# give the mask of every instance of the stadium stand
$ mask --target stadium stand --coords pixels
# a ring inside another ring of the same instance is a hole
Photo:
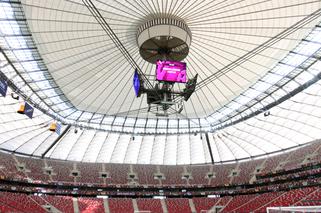
[[[82,197],[78,198],[78,203],[79,211],[82,213],[101,213],[105,212],[104,206],[103,204],[103,200],[98,198],[87,198]]]
[[[139,184],[146,185],[158,185],[159,183],[159,181],[158,180],[154,178],[154,175],[157,171],[156,167],[152,165],[133,165],[133,172],[138,174],[137,175]]]
[[[216,206],[226,212],[264,212],[267,207],[277,206],[304,205],[320,204],[321,194],[318,185],[320,181],[319,175],[321,170],[319,166],[320,162],[315,160],[302,165],[303,160],[310,157],[312,152],[317,153],[321,143],[313,143],[309,146],[281,155],[273,156],[265,160],[255,160],[250,162],[248,167],[245,162],[222,165],[200,165],[178,166],[111,164],[99,164],[31,158],[27,158],[4,153],[0,153],[0,165],[1,179],[9,181],[18,181],[18,185],[14,185],[14,190],[21,192],[32,192],[38,188],[22,186],[28,181],[35,183],[54,184],[62,185],[66,184],[75,187],[84,185],[101,187],[103,181],[98,175],[103,172],[108,174],[106,186],[116,187],[114,191],[109,192],[111,196],[118,195],[117,186],[128,186],[128,174],[135,174],[139,190],[134,194],[141,196],[145,190],[148,195],[157,195],[154,190],[147,193],[146,189],[139,193],[145,186],[151,187],[155,186],[160,187],[159,181],[154,179],[154,174],[162,173],[167,179],[162,187],[185,187],[188,182],[193,194],[193,184],[196,190],[200,185],[204,187],[209,186],[219,187],[218,196],[222,193],[223,197],[217,198],[195,197],[190,199],[197,212],[211,209]],[[69,194],[71,196],[54,195],[30,195],[2,191],[0,199],[2,212],[18,212],[26,209],[31,212],[46,212],[45,207],[51,206],[63,212],[75,212],[72,197],[74,193],[72,189],[48,189],[48,192]],[[102,199],[82,197],[77,199],[78,207],[80,212],[105,212],[105,207]],[[134,212],[134,206],[131,198],[111,198],[107,199],[110,212]],[[169,212],[191,212],[192,208],[187,198],[174,198],[168,197],[164,202]],[[137,209],[144,211],[163,212],[161,201],[157,199],[137,197]],[[243,191],[237,188],[237,186],[250,183],[254,174],[257,179],[254,183],[263,184]],[[98,191],[89,189],[79,189],[78,193],[92,196]],[[12,185],[1,184],[0,190],[13,190]],[[235,195],[225,196],[235,189],[235,193],[253,193],[248,195]],[[178,194],[167,192],[169,196],[178,195],[183,196],[190,192],[182,192]],[[190,174],[191,178],[187,180],[182,178],[182,174]],[[74,177],[70,176],[73,171],[78,171],[80,176]],[[51,168],[52,174],[45,173],[44,168]],[[286,166],[288,162],[296,162],[286,167],[281,169],[280,165]],[[208,173],[214,173],[214,178],[207,178]],[[234,183],[236,188],[224,189],[224,187],[232,187]],[[288,191],[289,187],[300,187]],[[301,188],[308,185],[317,186]],[[280,164],[276,163],[281,159]],[[293,182],[294,178],[299,179]],[[262,189],[264,193],[259,193]],[[210,191],[204,193],[210,194]]]
[[[56,208],[60,211],[64,212],[65,213],[73,213],[74,211],[73,203],[72,198],[73,197],[65,196],[60,196],[56,195],[58,196],[43,196],[43,200],[44,198],[48,203]]]
[[[228,203],[223,210],[223,212],[228,212],[226,213],[230,212],[236,208],[248,202],[253,199],[256,195],[238,195],[240,196],[233,197],[233,199],[229,202]]]
[[[54,181],[61,182],[74,182],[74,178],[71,174],[71,172],[73,169],[73,162],[66,161],[46,160],[48,167],[53,169],[53,173],[52,177]]]
[[[228,205],[231,201],[233,198],[229,196],[225,196],[225,197],[220,198],[218,202],[215,204],[218,206],[224,206],[224,207]]]
[[[311,157],[311,153],[314,149],[315,155],[320,149],[320,143],[312,143],[312,144],[291,152],[280,155],[272,156],[265,160],[255,160],[246,162],[217,165],[162,166],[160,165],[140,165],[118,164],[87,163],[68,161],[31,158],[4,153],[0,153],[0,175],[6,179],[25,180],[29,177],[32,181],[49,182],[55,182],[103,185],[104,182],[100,175],[103,173],[107,174],[106,181],[107,185],[127,185],[130,180],[128,175],[132,173],[135,174],[135,180],[138,184],[145,185],[159,185],[160,182],[154,176],[159,173],[163,175],[165,179],[161,181],[164,186],[177,185],[198,185],[225,186],[225,185],[250,183],[251,179],[255,174],[260,176],[275,173],[276,169],[280,171],[287,171],[301,168],[305,165],[317,164],[321,161],[315,161],[302,164],[303,160]],[[184,173],[191,176],[188,180],[183,178]],[[303,175],[303,172],[296,171],[296,174]],[[214,174],[210,179],[207,174]],[[72,175],[73,172],[77,172],[77,176]],[[281,169],[279,164],[286,167]],[[50,174],[45,171],[50,169]],[[280,176],[273,179],[281,178]]]
[[[18,194],[6,192],[1,192],[0,195],[0,202],[3,205],[8,207],[9,208],[4,210],[8,211],[6,210],[10,211],[10,209],[14,209],[18,211],[19,212],[33,212],[42,213],[46,212],[44,208],[43,208],[37,203],[25,194]]]
[[[153,213],[162,213],[163,211],[163,209],[161,203],[159,199],[149,199],[139,198],[141,199],[136,199],[139,211],[149,211]]]
[[[124,199],[112,198],[110,199],[108,199],[108,201],[110,213],[128,212],[134,212],[133,204],[131,199],[122,198]]]
[[[160,166],[160,172],[164,174],[165,178],[166,179],[162,180],[163,185],[173,185],[171,184],[180,185],[185,185],[188,183],[182,177],[182,175],[184,172],[183,166]]]
[[[116,165],[110,164],[106,164],[106,170],[110,176],[111,177],[107,179],[107,184],[127,184],[128,182],[128,178],[127,174],[128,174],[130,170],[129,169],[129,165],[123,164],[114,164]]]
[[[251,179],[253,176],[255,172],[255,169],[261,165],[263,161],[264,160],[252,160],[254,161],[244,162],[240,163],[238,166],[237,175],[232,178],[231,184],[237,184],[248,183]]]
[[[303,199],[296,203],[295,205],[300,206],[312,206],[321,205],[321,191],[319,187],[318,189],[317,189],[313,192],[311,193]]]
[[[231,172],[236,168],[236,164],[227,164],[223,166],[221,165],[215,165],[213,169],[214,177],[215,178],[211,179],[211,182],[210,182],[212,186],[220,186],[230,184],[231,178]]]
[[[279,163],[284,161],[288,156],[290,154],[286,153],[284,154],[283,154],[272,156],[267,158],[263,164],[263,170],[262,168],[261,173],[266,173],[275,171],[278,167]]]
[[[315,151],[313,156],[309,156],[311,157],[311,160],[309,161],[314,162],[321,162],[321,146],[319,146]]]
[[[29,158],[17,156],[18,157],[16,157],[19,163],[20,164],[25,166],[26,173],[25,173],[27,176],[33,180],[37,180],[45,182],[51,181],[49,175],[46,175],[45,172],[45,166],[44,161],[32,159],[33,158]]]
[[[20,210],[12,206],[10,206],[6,203],[2,203],[1,201],[0,206],[0,212],[17,212]]]
[[[250,200],[246,203],[245,203],[241,206],[235,208],[233,211],[245,212],[249,212],[258,209],[265,204],[269,203],[270,202],[274,199],[278,197],[283,193],[281,192],[271,192],[269,193],[265,193],[261,195],[258,195],[251,200]]]
[[[82,183],[98,184],[103,184],[104,182],[102,178],[101,179],[100,174],[102,171],[102,167],[101,169],[102,164],[83,163],[78,163],[77,166],[77,172],[78,170],[80,175],[76,178],[77,180],[77,182]],[[89,168],[91,169],[88,169]]]
[[[280,206],[298,206],[319,205],[321,198],[320,187],[307,187],[305,188],[295,189],[288,191],[270,192],[266,193],[245,195],[227,196],[219,198],[208,198],[204,197],[194,198],[190,200],[195,207],[197,213],[217,207],[223,208],[222,212],[265,212],[267,207]],[[71,196],[45,195],[28,195],[21,193],[1,192],[0,197],[0,208],[1,212],[27,212],[38,213],[46,212],[46,207],[52,207],[63,212],[77,212],[73,207],[73,202]],[[76,199],[79,212],[87,213],[92,212],[98,213],[107,211],[102,198],[96,198],[80,197]],[[107,198],[110,213],[130,212],[134,212],[134,208],[132,199],[126,198]],[[192,212],[191,207],[187,198],[166,198],[165,203],[169,213]],[[145,198],[136,198],[138,211],[149,211],[155,213],[163,212],[163,208],[159,199]]]
[[[169,213],[177,213],[182,212],[187,213],[191,213],[191,210],[188,199],[184,198],[167,198],[166,201],[167,209]]]
[[[210,179],[206,178],[208,174],[210,171],[211,166],[206,166],[207,165],[203,166],[187,166],[187,171],[191,173],[192,177],[193,178],[189,180],[189,184],[194,185],[200,185],[208,182],[209,180]]]
[[[215,206],[217,202],[218,202],[220,198],[193,198],[193,202],[195,206],[196,211],[199,212],[206,210],[210,210],[213,206]]]
[[[285,164],[283,165],[283,169],[285,170],[289,170],[297,167],[302,164],[307,157],[312,154],[318,149],[319,145],[318,143],[314,143],[314,144],[302,147],[303,148],[298,149],[289,155],[289,156],[286,160]]]
[[[0,167],[1,175],[7,178],[12,179],[25,179],[26,177],[25,173],[18,171],[18,169],[15,161],[12,155],[4,153],[0,153]]]
[[[42,207],[51,205],[52,204],[48,204],[50,203],[44,199],[45,195],[43,196],[39,196],[35,194],[36,195],[29,195],[29,198],[33,200],[41,206],[42,206]]]
[[[268,207],[290,207],[321,205],[321,60],[321,0],[271,1],[240,0],[235,2],[207,0],[198,1],[162,0],[116,1],[86,0],[70,1],[0,0],[0,213],[162,213],[206,213],[210,212],[235,213],[264,213]]]
[[[261,206],[257,211],[260,212],[265,212],[266,207],[283,206],[288,206],[296,204],[298,202],[303,199],[311,193],[316,190],[316,189],[312,187],[310,188],[297,189],[286,192],[282,194],[270,202],[265,205]]]

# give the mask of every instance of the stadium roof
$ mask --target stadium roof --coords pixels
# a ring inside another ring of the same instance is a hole
[[[93,1],[122,43],[144,72],[153,75],[156,66],[141,60],[136,40],[137,28],[151,16],[179,17],[185,21],[192,33],[192,40],[189,54],[186,59],[188,76],[200,75],[196,92],[184,106],[182,114],[176,113],[167,118],[161,118],[146,110],[145,97],[136,98],[132,86],[133,69],[81,1],[72,0],[42,1],[0,1],[0,57],[1,77],[11,82],[12,89],[39,110],[39,117],[30,121],[15,113],[17,105],[7,98],[1,99],[1,104],[6,106],[1,116],[2,126],[0,147],[5,150],[40,156],[47,150],[46,156],[60,159],[111,162],[182,164],[210,162],[209,153],[211,148],[215,162],[219,162],[252,157],[290,148],[319,138],[320,130],[316,125],[320,120],[319,93],[321,38],[321,2],[304,0],[290,1],[186,1],[116,1],[106,2],[97,0]],[[72,126],[57,145],[48,149],[58,136],[45,131],[53,120],[63,123],[62,132],[68,124]],[[210,147],[206,142],[205,132],[209,132]],[[80,129],[75,138],[74,128]],[[137,143],[131,143],[133,134]],[[202,132],[198,136],[191,133]]]

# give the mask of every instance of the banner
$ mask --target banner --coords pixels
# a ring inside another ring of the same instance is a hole
[[[34,108],[26,102],[25,103],[24,113],[30,118],[34,117],[33,116]]]
[[[0,80],[0,94],[5,97],[7,92],[8,85],[6,81],[2,80]]]

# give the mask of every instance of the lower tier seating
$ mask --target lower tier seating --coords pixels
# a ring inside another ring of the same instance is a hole
[[[212,198],[203,197],[190,199],[184,198],[168,198],[163,200],[148,198],[138,198],[135,200],[128,198],[109,198],[107,199],[82,197],[74,198],[67,196],[41,195],[42,196],[33,195],[29,195],[21,193],[0,192],[0,212],[22,212],[43,213],[47,212],[48,207],[63,212],[72,213],[76,212],[87,213],[102,213],[106,212],[117,213],[132,213],[136,211],[144,211],[154,213],[162,213],[166,207],[169,213],[187,213],[192,212],[194,207],[197,213],[202,213],[216,207],[222,209],[222,212],[266,212],[266,207],[285,206],[297,206],[320,205],[321,195],[321,187],[306,187],[283,192],[271,192],[260,194],[243,195]],[[136,201],[137,205],[133,205]]]

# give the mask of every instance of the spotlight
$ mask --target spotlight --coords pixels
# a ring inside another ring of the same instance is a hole
[[[264,117],[266,117],[270,115],[270,111],[266,111],[265,113],[264,111]]]
[[[19,100],[19,96],[17,94],[13,93],[11,93],[11,97],[16,100]]]

